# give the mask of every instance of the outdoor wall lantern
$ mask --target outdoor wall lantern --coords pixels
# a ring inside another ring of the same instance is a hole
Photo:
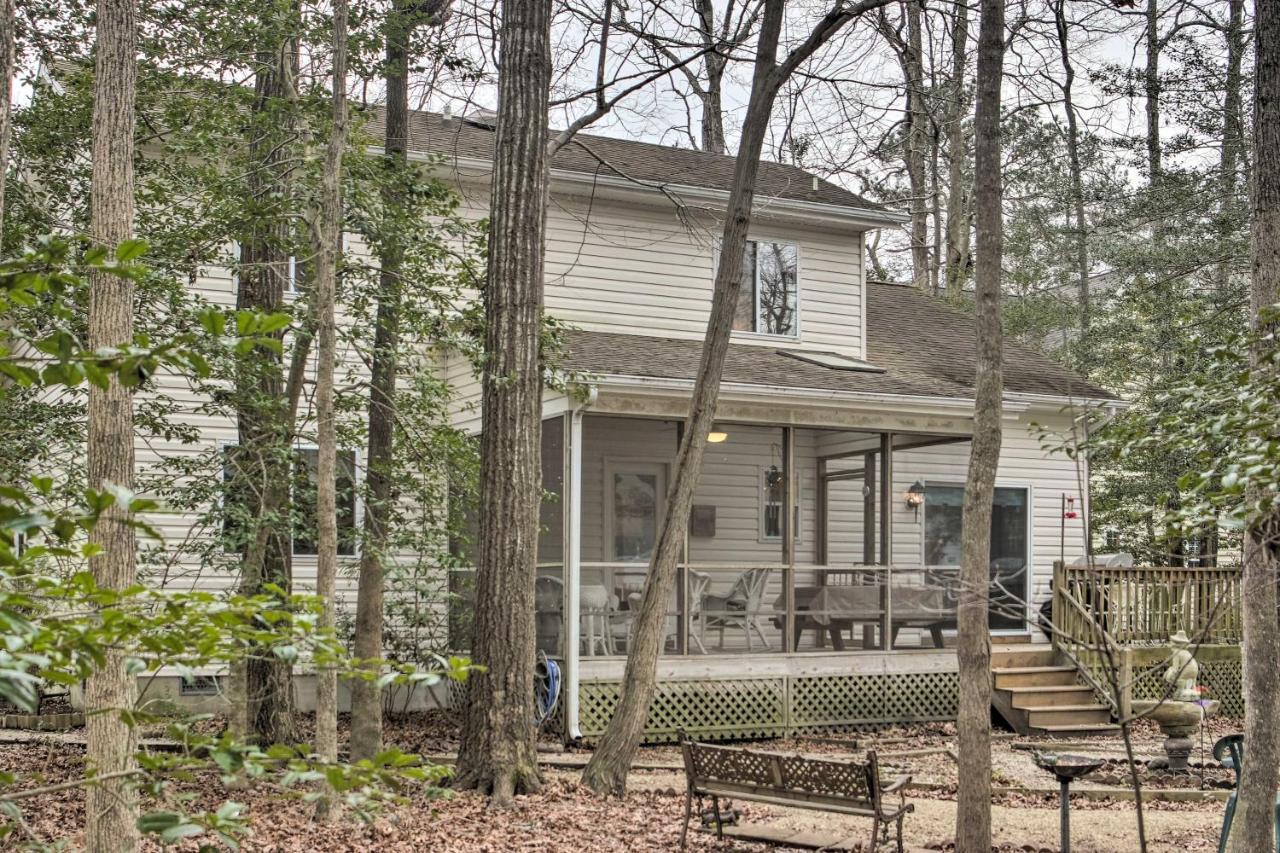
[[[919,510],[924,503],[925,495],[925,486],[918,480],[907,489],[905,497],[907,508],[913,510],[918,518]]]
[[[717,444],[726,441],[728,437],[728,433],[719,424],[714,424],[707,438],[707,442]]]

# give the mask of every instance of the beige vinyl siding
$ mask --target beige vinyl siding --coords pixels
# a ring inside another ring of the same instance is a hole
[[[139,394],[139,405],[145,405],[149,397],[168,396],[178,405],[172,416],[173,421],[198,428],[200,440],[190,444],[157,436],[139,437],[136,452],[140,483],[159,472],[164,460],[208,458],[207,476],[222,477],[220,459],[215,458],[222,448],[239,441],[235,417],[205,410],[210,401],[195,389],[187,378],[166,370],[156,376],[154,391]],[[225,570],[200,566],[192,556],[161,566],[145,566],[149,576],[158,577],[170,588],[228,591],[240,583],[234,555],[226,555]],[[221,531],[201,525],[198,514],[162,509],[146,516],[170,545],[214,540]],[[195,281],[194,294],[218,306],[233,308],[236,303],[236,281],[228,268],[213,266],[203,269]],[[337,590],[341,604],[354,605],[357,556],[340,557]],[[314,590],[316,563],[315,555],[293,555],[295,591],[306,592]],[[369,376],[354,348],[339,338],[338,375],[340,384],[348,371],[363,380]],[[313,429],[313,387],[306,385],[300,402],[299,415],[305,433]],[[369,250],[358,238],[348,234],[345,245],[348,252],[367,259]],[[342,448],[355,451],[357,482],[364,481],[365,447]],[[314,351],[308,365],[309,379],[313,376],[315,359]],[[361,525],[362,509],[357,505],[356,528]],[[338,324],[350,323],[339,308]],[[229,245],[225,250],[229,257],[235,248]],[[143,541],[143,548],[157,546]],[[311,442],[301,441],[299,446],[308,446]],[[285,354],[286,372],[289,355]],[[410,555],[401,555],[408,562]]]
[[[718,242],[722,225],[714,210],[687,209],[683,218],[665,198],[650,205],[622,204],[612,200],[557,192],[554,187],[548,210],[545,301],[548,312],[584,330],[696,339],[703,338],[710,305]],[[759,212],[751,237],[796,243],[799,254],[799,338],[735,334],[739,342],[838,352],[863,358],[863,233],[801,227],[770,222],[767,211]],[[466,184],[462,214],[477,219],[487,216],[486,193],[479,185]]]

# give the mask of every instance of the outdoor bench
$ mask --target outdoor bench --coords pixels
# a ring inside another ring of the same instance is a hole
[[[723,825],[719,799],[727,798],[873,818],[870,851],[879,851],[884,846],[903,852],[903,817],[915,808],[905,800],[905,787],[912,779],[908,775],[900,776],[886,785],[881,782],[875,750],[868,751],[865,762],[821,758],[699,743],[690,740],[682,729],[680,739],[687,781],[685,818],[681,834],[681,850],[686,849],[688,826],[693,814],[693,798],[698,798],[700,815],[704,798],[711,798],[718,837],[723,837]],[[884,795],[898,793],[898,802],[888,805],[884,804]],[[890,824],[896,825],[896,848],[889,835]]]

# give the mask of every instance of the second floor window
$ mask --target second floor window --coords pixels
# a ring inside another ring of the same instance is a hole
[[[748,240],[744,249],[743,286],[740,292],[733,325],[734,331],[793,337],[798,334],[798,250],[795,244],[775,241]]]
[[[235,445],[226,445],[223,450],[223,477],[224,481],[222,531],[223,549],[229,552],[242,552],[256,532],[251,508],[253,504],[251,491],[256,488],[263,472],[255,463],[259,462]],[[291,532],[293,555],[317,555],[317,484],[318,450],[314,448],[294,448],[291,490],[293,522]],[[337,493],[338,554],[352,557],[356,552],[356,453],[350,450],[338,450]]]

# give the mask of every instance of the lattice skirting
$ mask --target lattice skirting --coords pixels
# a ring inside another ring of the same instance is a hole
[[[1234,660],[1228,659],[1203,662],[1199,664],[1199,683],[1208,690],[1207,696],[1220,702],[1219,715],[1234,717],[1244,717],[1244,703],[1242,685],[1242,665],[1238,655]],[[1150,669],[1146,669],[1136,676],[1133,688],[1133,697],[1137,699],[1158,699],[1162,697],[1167,686],[1162,677],[1164,665]]]
[[[651,707],[645,738],[646,742],[673,742],[680,727],[704,740],[730,740],[866,728],[905,722],[955,720],[958,703],[958,676],[955,672],[894,674],[786,676],[728,679],[672,680],[660,684]],[[602,734],[617,703],[620,682],[591,680],[580,685],[579,720],[583,737],[589,740]]]

